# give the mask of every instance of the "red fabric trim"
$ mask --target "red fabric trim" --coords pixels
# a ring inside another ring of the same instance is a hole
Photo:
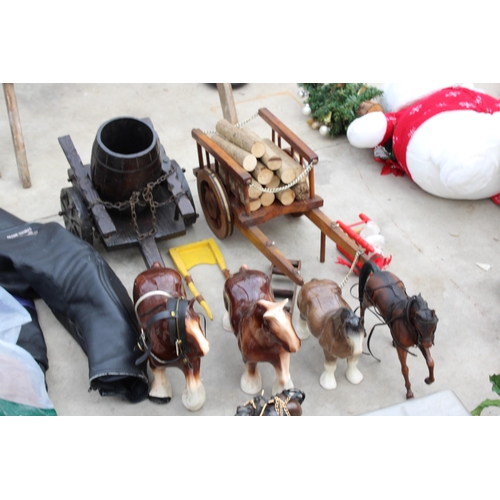
[[[496,195],[490,198],[492,199],[492,200],[495,204],[500,205],[500,193]]]
[[[407,147],[411,138],[420,125],[432,117],[443,112],[459,110],[473,110],[480,113],[492,114],[500,111],[500,101],[486,94],[462,87],[448,87],[434,93],[394,113],[385,114],[389,121],[393,123],[394,130],[392,137],[393,152],[397,161],[396,166],[411,179],[406,160]],[[393,168],[389,173],[396,174],[397,170]],[[385,166],[382,172],[384,176],[384,169],[388,172]]]

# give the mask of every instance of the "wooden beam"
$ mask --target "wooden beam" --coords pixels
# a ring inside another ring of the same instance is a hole
[[[3,83],[3,87],[9,118],[18,169],[20,179],[24,188],[31,188],[31,182],[23,135],[19,115],[16,96],[13,83]]]
[[[223,113],[223,117],[230,123],[236,125],[238,121],[233,95],[231,83],[217,83],[216,85],[218,90],[222,109]]]
[[[84,166],[70,136],[68,135],[59,138],[58,140],[63,151],[72,169],[72,172],[75,176],[79,188],[88,205],[92,206],[91,210],[94,217],[103,236],[106,237],[117,232],[116,227],[111,217],[104,206],[100,203],[92,204],[98,202],[100,198],[90,178],[89,169]]]
[[[149,236],[144,239],[139,239],[138,241],[140,248],[141,253],[146,264],[149,270],[153,266],[155,262],[158,262],[162,267],[166,267],[158,247],[154,236]]]
[[[356,243],[350,238],[319,209],[314,209],[304,213],[320,230],[322,234],[321,238],[320,261],[323,262],[325,255],[325,244],[326,236],[333,241],[345,252],[353,258],[355,257],[358,247]],[[364,254],[359,257],[360,262],[363,263],[367,261],[367,256]]]
[[[257,226],[247,227],[243,226],[235,217],[235,225],[251,243],[285,275],[295,283],[300,286],[304,285],[304,281],[299,271],[280,251],[265,235]]]

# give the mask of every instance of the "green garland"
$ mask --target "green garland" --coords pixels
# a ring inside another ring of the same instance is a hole
[[[323,125],[329,127],[329,135],[333,137],[345,134],[348,127],[352,121],[357,118],[357,112],[362,102],[367,101],[379,96],[383,93],[380,89],[361,83],[299,83],[298,86],[304,89],[304,96],[311,109],[311,115],[313,119]]]

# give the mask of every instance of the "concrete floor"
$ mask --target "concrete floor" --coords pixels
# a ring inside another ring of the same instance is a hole
[[[378,223],[387,242],[386,252],[394,257],[389,269],[403,280],[410,294],[421,293],[440,318],[433,353],[436,382],[428,387],[424,382],[428,370],[421,355],[409,358],[410,378],[416,399],[451,390],[469,412],[492,393],[488,376],[500,372],[498,320],[500,227],[497,221],[499,208],[491,201],[449,201],[427,194],[406,177],[380,176],[380,166],[373,161],[371,151],[353,149],[344,138],[325,138],[307,125],[296,83],[249,84],[233,90],[239,120],[250,118],[262,107],[268,108],[317,153],[320,159],[315,171],[316,191],[324,200],[323,211],[333,220],[355,222],[363,212]],[[191,136],[191,129],[213,130],[222,113],[217,89],[205,84],[15,84],[33,187],[24,190],[19,180],[6,108],[0,109],[0,207],[27,221],[64,223],[59,215],[61,188],[68,187],[67,172],[69,166],[57,140],[59,136],[70,135],[84,163],[89,163],[92,144],[100,124],[117,116],[150,117],[168,156],[183,166],[200,218],[182,237],[157,244],[167,265],[173,265],[167,251],[171,247],[214,237],[202,214],[193,170],[197,165],[196,143]],[[190,272],[197,287],[207,301],[215,317],[206,331],[212,350],[202,362],[202,378],[207,394],[205,406],[194,414],[183,407],[180,397],[184,384],[180,371],[169,369],[174,395],[169,405],[159,406],[147,400],[135,405],[116,398],[104,398],[89,390],[87,357],[42,301],[36,304],[48,347],[50,367],[47,373],[48,393],[59,415],[126,415],[229,416],[249,398],[238,386],[243,366],[234,336],[221,329],[224,308],[222,299],[223,275],[216,266],[197,266]],[[386,326],[375,332],[370,346],[381,362],[367,355],[360,358],[359,367],[365,379],[354,387],[344,378],[345,364],[340,361],[337,371],[338,389],[329,392],[321,388],[318,380],[323,368],[323,353],[314,337],[304,341],[299,352],[291,356],[291,374],[296,387],[305,392],[304,416],[359,415],[405,402],[405,389],[399,363]],[[327,242],[326,263],[319,263],[319,230],[306,218],[275,219],[260,227],[288,258],[301,260],[304,280],[323,276],[341,283],[348,269],[335,263],[339,254],[332,241]],[[231,237],[217,243],[231,272],[245,264],[268,273],[270,263],[236,229]],[[146,268],[138,247],[111,252],[98,248],[131,294],[134,278]],[[274,374],[269,365],[261,366],[266,397],[270,395]],[[270,129],[257,117],[248,125],[264,137]],[[358,304],[348,290],[358,282],[354,275],[346,286],[344,296],[354,309]],[[475,84],[499,99],[500,84]],[[491,264],[489,272],[480,268],[476,262]],[[377,321],[372,315],[367,316],[367,328]],[[484,415],[494,415],[496,410],[485,410]]]

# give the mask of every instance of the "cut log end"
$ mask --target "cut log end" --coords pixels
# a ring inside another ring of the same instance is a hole
[[[257,163],[255,167],[252,172],[253,177],[262,185],[267,185],[273,179],[274,175],[273,171],[269,169],[261,162],[257,160]]]
[[[236,161],[242,168],[248,172],[252,172],[255,168],[257,164],[257,158],[250,153],[239,147],[220,135],[215,134],[210,138],[218,145]]]
[[[303,181],[301,182],[300,182],[294,186],[292,188],[295,194],[295,200],[300,201],[301,201],[305,200],[309,198],[309,186],[307,182],[308,181]]]
[[[274,193],[267,192],[263,192],[260,198],[262,206],[266,207],[272,205],[274,202],[276,197]]]
[[[256,158],[260,158],[263,157],[266,152],[266,147],[264,143],[262,142],[256,142],[251,146],[250,150],[251,154],[253,154]]]
[[[224,119],[216,123],[216,130],[220,135],[239,147],[258,158],[262,157],[266,151],[266,146],[254,132],[247,128],[240,128]]]
[[[280,169],[282,165],[282,161],[281,158],[277,157],[271,157],[267,159],[267,163],[265,163],[268,168],[273,171],[276,171]]]
[[[258,210],[262,205],[261,199],[259,197],[258,199],[252,200],[250,202],[250,211],[253,211],[251,212]]]
[[[257,164],[257,159],[256,157],[252,155],[247,155],[249,156],[244,157],[242,161],[242,165],[245,170],[249,172],[251,172],[256,168]]]
[[[276,193],[276,197],[282,204],[286,206],[291,204],[294,202],[295,198],[295,192],[291,189],[287,189]]]

